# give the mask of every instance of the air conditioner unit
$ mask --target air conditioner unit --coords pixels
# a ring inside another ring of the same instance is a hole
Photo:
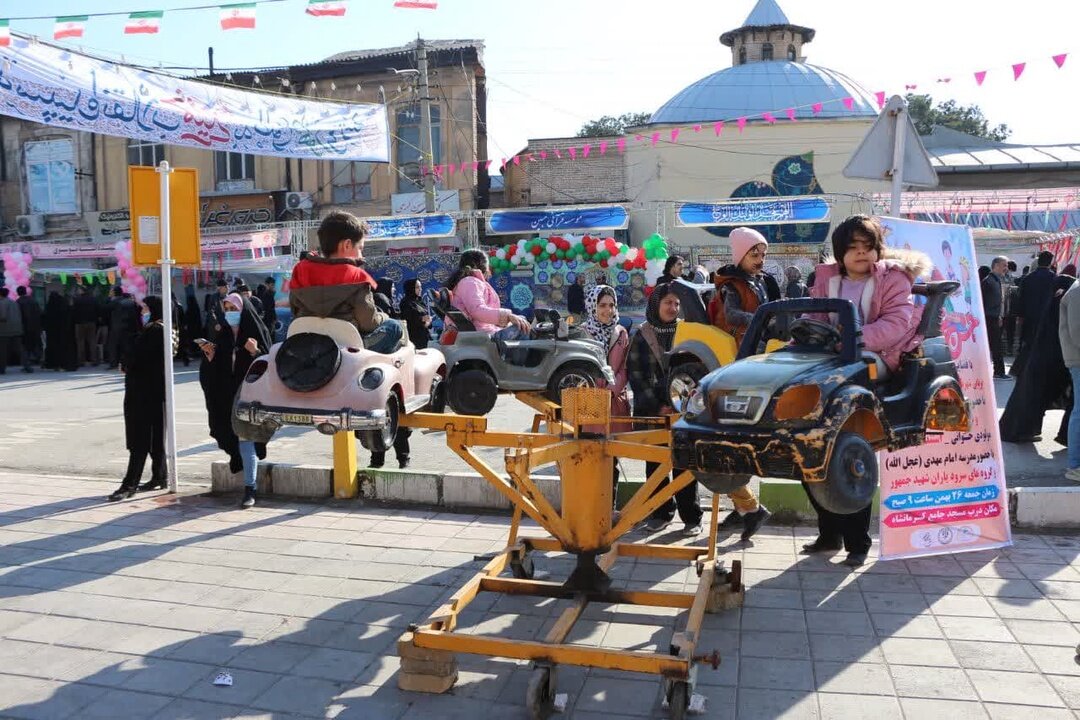
[[[311,210],[313,206],[312,195],[306,192],[287,192],[285,195],[285,206],[287,210]]]
[[[15,225],[18,235],[24,237],[37,237],[45,234],[45,218],[43,214],[17,215]]]

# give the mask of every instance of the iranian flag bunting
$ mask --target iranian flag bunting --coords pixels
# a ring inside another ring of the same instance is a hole
[[[54,32],[54,39],[57,40],[68,38],[79,38],[83,36],[85,24],[88,20],[88,16],[85,15],[81,16],[73,16],[57,17]]]
[[[437,9],[437,0],[397,0],[393,3],[395,8],[419,9],[426,9],[433,10]]]
[[[124,29],[124,34],[157,34],[160,30],[160,26],[163,15],[163,11],[146,11],[134,12],[130,14]]]
[[[10,46],[11,39],[9,23],[8,19],[2,19],[0,22],[0,47],[5,47]]]
[[[220,22],[222,30],[243,29],[254,29],[256,20],[255,18],[256,8],[256,3],[243,3],[241,4],[233,4],[220,6]]]
[[[310,15],[318,17],[325,16],[344,16],[346,12],[346,4],[345,0],[310,0],[305,12]]]

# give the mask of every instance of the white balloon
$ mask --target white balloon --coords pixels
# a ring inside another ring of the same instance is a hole
[[[496,253],[496,257],[501,260],[505,260],[506,258],[506,250],[504,249],[499,249]]]
[[[510,261],[512,265],[517,266],[521,264],[523,256],[519,254],[515,254],[515,255],[511,257]]]
[[[558,249],[556,245],[552,242],[548,242],[545,247],[545,251],[549,254],[555,253]]]

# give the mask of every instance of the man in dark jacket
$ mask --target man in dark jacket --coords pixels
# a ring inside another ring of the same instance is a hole
[[[586,278],[584,273],[578,273],[575,278],[575,282],[567,289],[567,309],[570,314],[579,316],[580,318],[584,319],[586,313],[585,298],[585,282]]]
[[[114,368],[118,367],[132,347],[139,333],[141,327],[139,306],[135,302],[131,295],[124,292],[120,285],[113,288],[113,298],[110,303],[109,320],[109,367]]]
[[[89,287],[81,284],[73,303],[73,317],[78,361],[80,366],[89,364],[96,365],[99,361],[96,350],[97,322],[99,312],[97,302]]]
[[[364,237],[367,231],[366,224],[348,212],[332,212],[322,222],[318,230],[321,256],[308,256],[294,267],[290,287],[290,306],[294,318],[309,316],[340,319],[353,323],[362,335],[365,347],[373,352],[392,353],[399,347],[404,333],[401,324],[376,307],[374,300],[376,282],[361,266]]]
[[[36,300],[28,294],[26,286],[19,286],[16,291],[18,298],[16,302],[20,310],[23,328],[23,334],[22,341],[26,355],[25,359],[27,364],[35,364],[40,363],[42,356],[42,323],[41,319],[42,311]]]
[[[13,349],[22,362],[24,372],[32,372],[26,357],[22,343],[23,329],[20,309],[15,302],[9,298],[9,288],[0,288],[0,374],[6,373],[6,368],[9,356]]]
[[[276,282],[274,277],[270,276],[265,279],[263,284],[256,289],[256,295],[262,303],[264,323],[272,334],[277,321],[275,304],[276,288]]]
[[[229,291],[228,284],[222,277],[216,282],[216,292],[207,293],[204,299],[203,315],[204,321],[204,331],[206,336],[210,336],[214,334],[212,330],[216,324],[216,318],[220,316],[222,311],[222,302]]]
[[[1002,342],[1002,321],[1005,304],[1005,289],[1004,276],[1007,269],[1008,259],[1002,256],[993,258],[990,268],[990,273],[981,282],[982,299],[986,323],[989,347],[993,364],[994,379],[1009,379],[1005,372]]]
[[[1021,336],[1021,346],[1030,346],[1034,339],[1040,320],[1045,313],[1054,291],[1056,274],[1050,267],[1053,261],[1053,253],[1043,250],[1037,257],[1037,268],[1021,280],[1019,288],[1019,316],[1022,321]]]

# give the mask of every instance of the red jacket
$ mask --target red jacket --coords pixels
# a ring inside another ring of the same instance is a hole
[[[351,259],[325,259],[314,255],[299,262],[293,269],[290,284],[290,305],[294,317],[312,316],[346,320],[354,323],[362,334],[370,333],[387,320],[387,316],[375,307],[373,295],[377,282]]]

